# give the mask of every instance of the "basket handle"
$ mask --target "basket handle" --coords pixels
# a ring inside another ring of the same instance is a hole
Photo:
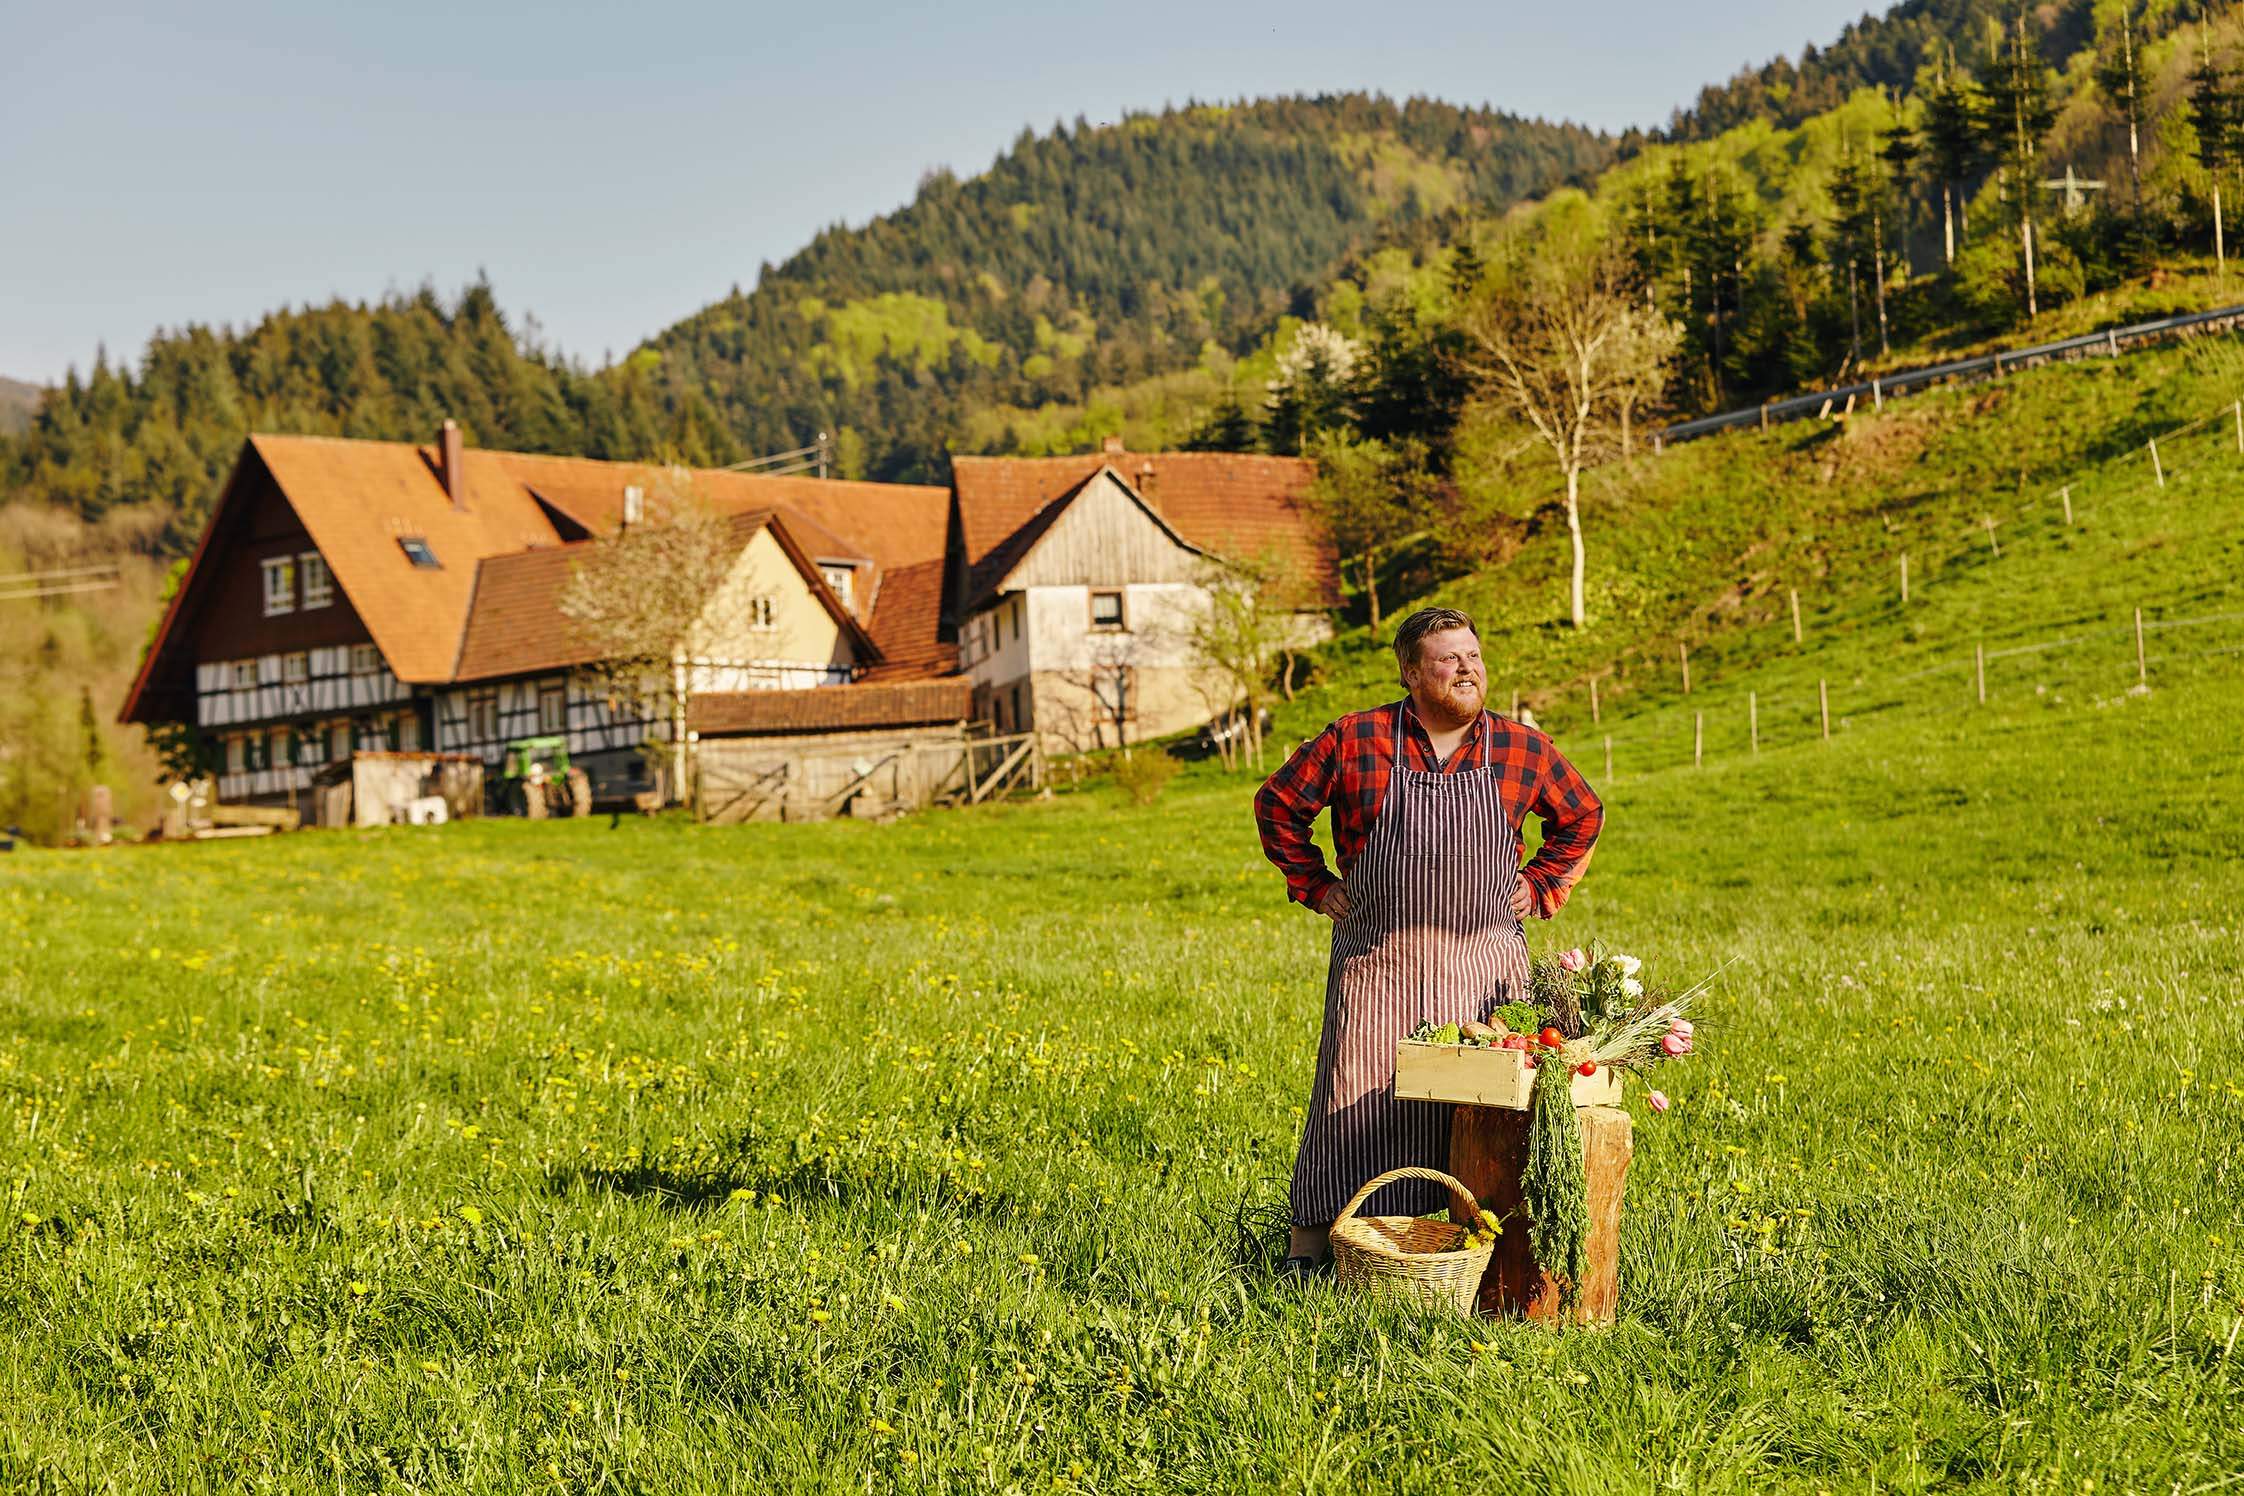
[[[1477,1221],[1480,1209],[1479,1202],[1461,1181],[1441,1170],[1412,1166],[1386,1171],[1363,1185],[1341,1210],[1332,1224],[1336,1226],[1352,1218],[1359,1207],[1380,1188],[1391,1182],[1408,1179],[1424,1180],[1445,1185],[1453,1195],[1453,1202],[1464,1207],[1466,1226]]]

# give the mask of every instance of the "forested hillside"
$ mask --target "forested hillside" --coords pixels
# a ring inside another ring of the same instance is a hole
[[[1797,60],[1782,55],[1762,66],[1743,69],[1726,82],[1706,86],[1691,107],[1679,110],[1660,137],[1672,141],[1706,140],[1751,121],[1766,120],[1781,127],[1793,126],[1840,105],[1861,88],[1909,91],[1923,69],[1951,56],[1969,60],[1981,51],[1990,27],[2000,30],[2026,9],[2032,10],[2038,52],[2045,65],[2059,66],[2089,39],[2092,10],[2114,10],[2113,4],[2094,5],[2092,0],[2055,0],[2025,8],[2009,0],[1906,0],[1881,16],[1866,15],[1844,28],[1838,40],[1822,49],[1809,41]],[[2154,0],[2149,9],[2170,14],[2195,10],[2168,0]]]
[[[1387,226],[1460,210],[1492,210],[1596,170],[1611,158],[1607,141],[1582,129],[1418,99],[1404,103],[1358,94],[1176,109],[1132,117],[1115,126],[1059,125],[1043,137],[1026,132],[985,174],[969,179],[932,175],[911,206],[859,229],[834,229],[736,294],[654,338],[629,361],[709,393],[731,429],[759,451],[793,446],[820,430],[847,429],[851,467],[881,478],[940,479],[942,454],[973,409],[1080,399],[1090,388],[1192,366],[1206,352],[1251,343],[1303,288]]]

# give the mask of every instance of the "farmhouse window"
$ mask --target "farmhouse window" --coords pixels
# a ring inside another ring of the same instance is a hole
[[[269,616],[283,615],[295,611],[296,565],[294,557],[279,557],[265,560],[261,564],[263,577],[264,615]]]
[[[1011,690],[1011,704],[1012,730],[1016,732],[1024,732],[1029,728],[1022,709],[1022,688],[1017,683]]]
[[[227,773],[242,773],[246,766],[246,740],[239,734],[227,735],[225,742],[225,764]]]
[[[293,732],[286,728],[274,728],[270,734],[270,764],[274,767],[287,767],[294,763],[295,738]]]
[[[309,679],[309,665],[307,652],[302,651],[288,652],[282,656],[282,678],[285,683],[301,683]]]
[[[565,689],[557,686],[541,687],[538,699],[538,721],[541,734],[556,734],[564,732],[567,726],[567,703]]]
[[[350,722],[345,720],[335,722],[329,730],[330,742],[330,756],[339,761],[346,760],[350,757],[353,745]]]
[[[425,538],[416,536],[400,536],[398,542],[402,551],[413,566],[420,569],[441,569],[441,564]]]
[[[498,697],[496,691],[480,691],[471,694],[467,703],[468,737],[471,742],[486,742],[496,740],[499,735],[498,725],[499,709]]]
[[[1090,595],[1090,622],[1093,630],[1118,631],[1125,629],[1124,595],[1120,590],[1108,591],[1093,591]]]
[[[333,601],[334,591],[332,574],[322,556],[315,552],[307,552],[299,556],[299,574],[301,585],[301,607],[310,610],[328,607]]]
[[[826,583],[845,607],[852,606],[854,568],[840,565],[821,566],[821,573]]]
[[[360,644],[351,646],[350,661],[350,672],[354,675],[373,675],[381,669],[381,659],[377,648],[370,644]]]
[[[232,663],[232,685],[236,690],[254,688],[258,683],[258,663],[254,660],[243,660]]]
[[[399,715],[396,737],[398,749],[404,752],[419,752],[421,747],[420,720],[416,713],[408,712]]]
[[[776,626],[776,612],[774,600],[770,595],[760,595],[750,599],[748,605],[748,619],[750,627],[759,630],[770,630]]]

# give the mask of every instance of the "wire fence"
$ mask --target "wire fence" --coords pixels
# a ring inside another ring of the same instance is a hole
[[[1543,723],[1582,767],[1622,778],[1837,738],[1865,719],[1893,713],[1960,718],[2031,695],[2054,707],[2124,698],[2193,663],[2244,653],[2244,464],[2244,402],[2234,402],[2011,500],[2007,513],[1985,512],[1958,532],[1893,531],[1889,581],[1826,592],[1795,587],[1770,618],[1692,647],[1678,640],[1655,699],[1632,701],[1624,717],[1605,709],[1597,677],[1529,694]],[[2041,569],[2049,590],[2021,608],[2016,570]]]

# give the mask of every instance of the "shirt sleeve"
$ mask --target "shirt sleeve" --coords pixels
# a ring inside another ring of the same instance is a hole
[[[1571,889],[1584,873],[1603,823],[1602,802],[1578,772],[1545,736],[1539,741],[1535,796],[1529,808],[1543,822],[1543,839],[1534,858],[1522,870],[1544,918],[1554,915],[1565,903]]]
[[[1290,898],[1314,909],[1337,880],[1312,840],[1316,817],[1330,805],[1338,781],[1341,758],[1337,724],[1333,724],[1305,743],[1274,772],[1255,795],[1255,816],[1265,855],[1285,876]]]

